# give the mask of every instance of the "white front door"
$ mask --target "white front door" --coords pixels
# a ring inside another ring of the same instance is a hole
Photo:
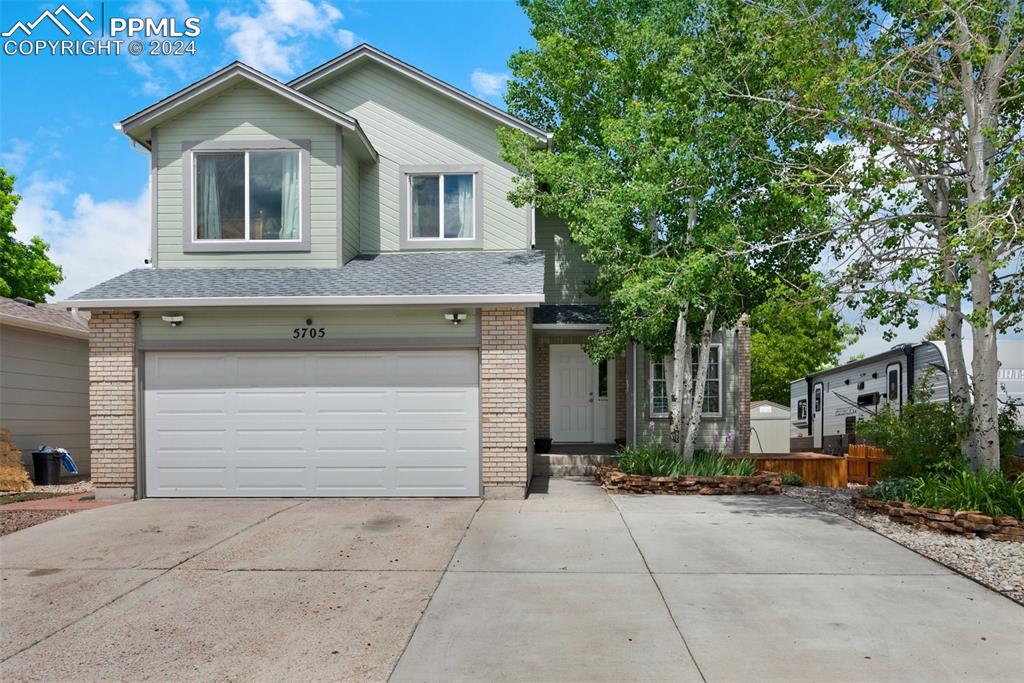
[[[551,439],[557,442],[594,442],[594,422],[595,366],[579,345],[559,345],[550,345],[550,387]]]
[[[479,418],[478,357],[475,351],[408,351],[368,352],[150,352],[145,358],[145,486],[148,497],[312,496],[479,496]]]

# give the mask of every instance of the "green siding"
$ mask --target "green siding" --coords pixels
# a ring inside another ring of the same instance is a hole
[[[236,86],[160,125],[157,130],[158,200],[158,263],[160,267],[293,266],[328,267],[337,265],[337,230],[336,130],[333,123],[255,85],[244,84]],[[191,141],[230,140],[265,140],[269,139],[309,139],[311,144],[310,165],[311,190],[310,195],[311,249],[309,253],[209,253],[183,254],[183,228],[184,212],[182,186],[183,143]]]
[[[736,335],[734,329],[717,332],[712,341],[722,343],[723,377],[723,390],[722,417],[703,417],[698,431],[697,448],[709,448],[715,432],[719,433],[720,445],[725,433],[732,432],[734,446],[737,433],[736,409],[738,400],[737,389],[736,360]],[[641,349],[638,356],[637,377],[638,390],[633,397],[637,403],[637,439],[642,442],[651,440],[649,431],[651,400],[650,375],[650,354]],[[670,447],[670,420],[666,418],[654,418],[655,427],[653,440]]]
[[[347,262],[359,253],[360,234],[360,193],[359,189],[360,177],[360,165],[352,148],[355,143],[353,139],[348,139],[344,141],[344,151],[342,172],[343,176],[342,216],[343,262]]]
[[[545,252],[545,304],[556,304],[600,303],[600,299],[586,293],[586,283],[595,279],[597,268],[582,259],[582,249],[571,240],[568,228],[562,220],[538,212],[536,216],[535,233],[535,247]]]
[[[399,250],[399,166],[404,165],[449,164],[478,164],[483,166],[484,204],[483,244],[485,249],[503,250],[528,248],[526,209],[514,207],[506,198],[513,185],[514,169],[499,159],[495,121],[381,65],[371,63],[351,67],[306,93],[355,117],[380,155],[379,163],[362,165],[360,193],[361,251],[370,253]]]
[[[384,308],[352,310],[292,307],[287,309],[275,308],[238,308],[185,310],[183,325],[172,327],[161,319],[161,312],[142,312],[141,317],[141,338],[142,342],[169,341],[221,341],[294,343],[297,350],[315,349],[318,342],[328,343],[339,340],[400,340],[433,339],[470,340],[476,337],[477,322],[475,309],[467,311],[468,317],[461,325],[455,326],[444,319],[442,310],[425,308],[405,309]],[[326,334],[322,340],[292,339],[293,328],[306,326],[306,319],[313,319],[312,327],[325,328]]]

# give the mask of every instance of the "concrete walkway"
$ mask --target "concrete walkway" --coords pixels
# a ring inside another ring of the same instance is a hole
[[[1017,681],[1024,666],[1024,610],[1014,603],[849,521],[783,497],[610,497],[590,482],[553,480],[525,501],[145,501],[78,513],[0,539],[0,679],[329,680],[467,681],[472,680],[859,681]]]

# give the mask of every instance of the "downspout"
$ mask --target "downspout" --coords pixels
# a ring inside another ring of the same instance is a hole
[[[133,353],[135,361],[135,396],[134,404],[135,412],[134,416],[135,436],[135,500],[143,499],[145,482],[143,466],[144,464],[143,451],[145,447],[145,443],[143,430],[144,426],[144,383],[145,379],[144,364],[144,354],[139,349],[139,342],[142,329],[141,316],[139,311],[133,311],[134,325]]]

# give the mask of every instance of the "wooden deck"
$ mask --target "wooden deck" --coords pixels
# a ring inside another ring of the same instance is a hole
[[[733,457],[743,457],[753,460],[758,471],[766,471],[779,473],[794,472],[802,477],[806,485],[839,488],[845,488],[848,483],[848,463],[845,457],[819,453],[803,452],[804,453],[754,454]]]

